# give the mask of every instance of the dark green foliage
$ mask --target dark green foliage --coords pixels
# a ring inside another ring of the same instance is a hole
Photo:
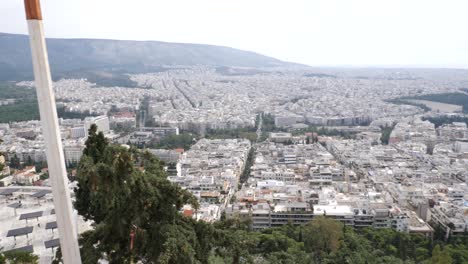
[[[403,97],[398,99],[407,99],[424,100],[443,103],[450,104],[460,105],[463,107],[463,111],[464,113],[468,113],[468,95],[464,93],[443,93],[439,94],[429,94],[417,96],[409,97]]]
[[[13,264],[35,264],[39,263],[39,259],[38,256],[28,252],[18,251],[9,251],[11,252],[0,253],[0,264],[4,264],[8,263]]]
[[[37,120],[40,118],[38,105],[36,96],[36,92],[34,88],[25,87],[3,82],[4,83],[0,83],[0,99],[16,99],[15,103],[13,104],[4,105],[0,106],[0,123],[16,122],[20,121]],[[78,118],[82,119],[88,116],[96,116],[87,112],[82,113],[74,112],[68,112],[62,107],[57,107],[57,112],[59,117],[68,119],[73,118]]]
[[[39,109],[37,101],[32,101],[27,99],[25,100],[19,101],[15,104],[0,106],[0,123],[16,122],[32,120],[40,120]],[[88,112],[71,112],[65,111],[64,107],[57,107],[58,117],[66,119],[83,119],[89,116],[97,116],[96,114],[92,114]]]
[[[313,125],[309,125],[309,127],[304,129],[294,130],[292,134],[295,135],[301,135],[308,132],[312,133],[316,133],[321,136],[337,136],[342,137],[346,139],[349,139],[354,138],[357,133],[358,132],[339,131],[341,130],[326,128],[328,127],[318,127]]]
[[[381,127],[381,132],[382,134],[380,138],[382,144],[384,145],[388,145],[389,143],[389,139],[394,128],[396,124],[391,125],[393,126],[387,126]]]
[[[150,148],[166,149],[170,149],[183,148],[184,150],[188,150],[195,143],[193,134],[185,133],[183,134],[175,135],[171,135],[166,137],[162,139],[158,142],[154,142],[150,143]]]
[[[460,116],[438,116],[434,117],[423,117],[422,120],[427,121],[425,120],[429,121],[434,124],[436,128],[441,126],[445,124],[450,124],[454,122],[460,122],[468,124],[468,117]]]
[[[431,110],[430,108],[423,104],[416,103],[401,99],[393,99],[391,100],[386,100],[386,102],[398,105],[410,105],[422,108],[425,112],[427,112]]]
[[[9,165],[12,168],[17,169],[21,169],[22,167],[20,160],[15,153],[14,156],[10,158]]]
[[[258,128],[260,122],[260,118],[261,114],[257,114],[255,120],[255,128]]]
[[[240,177],[240,180],[239,185],[246,182],[250,175],[251,169],[251,165],[252,167],[255,156],[255,149],[252,147],[251,147],[248,153],[247,160],[246,160],[244,169]]]
[[[315,253],[319,261],[326,256],[337,251],[339,249],[343,236],[343,224],[337,221],[332,221],[323,216],[316,218],[305,226],[302,234],[304,238],[304,242],[306,251]]]
[[[434,249],[432,252],[432,257],[430,263],[433,264],[441,264],[452,263],[452,259],[448,250],[446,249],[440,249],[442,248],[438,245],[437,244],[434,248]]]
[[[148,118],[149,106],[151,99],[150,97],[146,96],[145,96],[141,102],[139,107],[140,111],[137,111],[136,116],[137,126],[140,127],[140,121],[142,118],[142,111],[145,111],[146,116],[145,121],[143,124],[144,126],[149,127],[154,127],[158,125],[155,123],[153,118]]]
[[[378,230],[369,228],[361,230],[360,234],[372,242],[373,247],[383,251],[385,255],[394,255],[394,256],[404,260],[410,259],[414,260],[418,259],[421,260],[430,257],[428,249],[431,245],[430,240],[418,235],[412,235],[395,231],[391,229],[384,229]]]
[[[206,246],[201,245],[202,237],[198,236],[194,226],[198,225],[191,219],[185,218],[178,211],[184,204],[191,203],[196,209],[198,205],[196,199],[188,192],[169,182],[163,172],[161,163],[153,156],[148,153],[143,153],[108,144],[100,133],[96,133],[96,126],[91,126],[83,157],[78,168],[78,185],[75,206],[79,213],[87,219],[93,220],[95,224],[95,230],[89,232],[82,236],[81,243],[88,246],[83,247],[83,258],[93,260],[100,257],[102,253],[106,253],[111,263],[126,263],[133,257],[136,261],[144,259],[160,263],[193,263],[202,256],[207,256],[208,252],[203,251]],[[130,252],[129,237],[131,232],[135,232],[135,248]],[[197,253],[197,247],[203,252]],[[140,165],[145,171],[139,170]],[[97,243],[97,248],[93,247]]]
[[[30,166],[35,165],[35,163],[32,159],[31,156],[28,156],[25,162],[24,163],[25,166]]]
[[[25,87],[21,86],[17,86],[12,83],[2,82],[4,83],[0,83],[0,99],[15,99],[15,103],[7,105],[0,106],[0,123],[6,123],[15,121],[39,120],[39,110],[36,97],[36,93],[34,88]]]
[[[267,132],[273,132],[278,131],[278,130],[275,125],[275,119],[273,115],[268,113],[263,113],[262,116],[263,120],[262,127],[262,131]]]
[[[40,173],[42,169],[47,168],[48,166],[46,161],[41,161],[43,162],[37,162],[34,164],[36,173]]]
[[[258,142],[264,142],[267,138],[268,140],[269,134],[268,132],[262,132],[259,139],[258,138]]]
[[[129,126],[123,125],[119,123],[120,124],[115,125],[112,129],[114,132],[122,134],[128,135],[135,131],[136,131],[136,129],[135,127],[131,127]]]
[[[129,75],[117,70],[111,69],[105,69],[103,70],[84,70],[86,71],[78,70],[76,71],[63,73],[55,77],[69,78],[73,79],[74,78],[80,79],[81,78],[86,78],[88,82],[94,83],[99,87],[119,87],[136,88],[134,87],[143,88],[147,87],[140,87],[137,82],[131,80]]]
[[[209,139],[226,139],[239,138],[243,138],[248,139],[253,142],[257,140],[256,128],[254,127],[248,127],[248,128],[226,129],[217,129],[219,130],[208,129],[205,134],[205,137]]]
[[[34,88],[32,88],[21,86],[17,86],[13,83],[9,82],[1,82],[0,85],[0,98],[3,99],[19,99],[28,98],[35,95],[35,91]]]
[[[94,124],[93,123],[88,131],[88,138],[86,142],[85,143],[86,147],[83,154],[93,159],[94,163],[97,163],[102,160],[104,153],[105,150],[108,145],[107,139],[105,138],[103,133],[101,132],[97,133],[97,125]]]
[[[17,103],[13,104],[6,105],[0,106],[0,123],[17,122],[22,121],[35,120],[39,120],[39,110],[37,102],[28,100],[18,101]]]
[[[444,252],[446,251],[449,253],[453,263],[460,264],[464,263],[462,264],[468,263],[468,238],[464,237],[459,240],[455,241],[453,241],[449,244],[444,246]]]
[[[465,113],[468,109],[466,108],[468,105],[468,95],[464,93],[443,93],[441,94],[434,94],[422,95],[415,98],[414,99],[431,101],[449,104],[452,104],[459,105],[463,106],[463,110]]]
[[[45,180],[49,178],[49,173],[47,172],[48,173],[44,173],[40,176],[40,180]]]

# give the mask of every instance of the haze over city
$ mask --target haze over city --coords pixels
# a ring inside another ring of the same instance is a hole
[[[46,37],[63,38],[94,38],[140,40],[153,40],[173,42],[212,44],[253,51],[280,59],[314,66],[429,67],[468,68],[468,37],[466,33],[468,2],[461,0],[435,1],[420,0],[408,1],[403,0],[381,1],[366,0],[348,1],[329,0],[311,1],[304,0],[290,1],[247,1],[206,0],[196,1],[159,1],[139,0],[133,1],[50,0],[42,2],[43,12],[48,19],[44,21]],[[0,14],[4,23],[0,23],[0,32],[15,33],[26,33],[27,29],[24,19],[23,1],[8,1],[0,1]]]
[[[1,1],[0,10],[0,264],[22,263],[41,264],[149,263],[166,264],[343,264],[468,264],[468,36],[465,29],[468,22],[466,1],[369,1],[361,0],[294,1],[163,1],[42,0],[42,13],[39,0]]]

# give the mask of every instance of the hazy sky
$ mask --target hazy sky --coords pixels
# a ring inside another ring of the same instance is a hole
[[[456,67],[468,68],[468,0],[283,0],[138,0],[41,0],[46,33],[48,37],[74,38],[78,37],[141,40],[153,40],[223,45],[257,52],[284,60],[314,65],[368,66],[372,65],[399,66]],[[22,0],[0,0],[0,32],[17,33],[27,33]]]

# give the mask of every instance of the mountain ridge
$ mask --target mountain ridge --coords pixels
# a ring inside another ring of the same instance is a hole
[[[222,46],[203,44],[177,43],[158,41],[126,40],[95,39],[79,38],[73,39],[47,38],[48,52],[53,78],[79,77],[80,73],[98,72],[129,73],[137,73],[159,71],[165,66],[192,66],[199,65],[217,67],[239,67],[262,68],[305,66],[280,60],[253,52]],[[0,80],[11,80],[32,79],[32,66],[28,35],[0,33]]]

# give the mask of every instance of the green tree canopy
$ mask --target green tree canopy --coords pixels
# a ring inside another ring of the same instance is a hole
[[[436,245],[434,248],[434,250],[432,252],[431,264],[450,264],[452,263],[452,259],[447,249],[441,249],[440,245]]]
[[[315,218],[309,223],[304,227],[304,237],[305,247],[306,251],[311,252],[315,252],[319,256],[324,256],[332,253],[337,251],[340,246],[341,241],[343,237],[343,224],[337,221],[330,220],[323,216]]]
[[[10,252],[0,253],[0,264],[7,264],[5,263],[14,264],[35,264],[39,263],[39,259],[38,256],[28,252],[18,251],[8,251]]]
[[[161,263],[191,263],[209,253],[196,251],[202,238],[193,228],[199,224],[190,219],[184,217],[178,212],[184,204],[191,203],[196,209],[198,205],[196,199],[188,192],[173,184],[167,180],[160,162],[155,157],[148,153],[142,153],[135,150],[108,144],[101,133],[96,133],[96,126],[91,126],[85,150],[77,171],[78,183],[75,206],[80,215],[94,222],[96,228],[82,236],[82,244],[89,245],[83,248],[84,258],[96,260],[106,254],[108,260],[112,263],[127,263],[132,257],[136,260],[149,260]],[[135,233],[134,250],[130,251],[130,233]]]

